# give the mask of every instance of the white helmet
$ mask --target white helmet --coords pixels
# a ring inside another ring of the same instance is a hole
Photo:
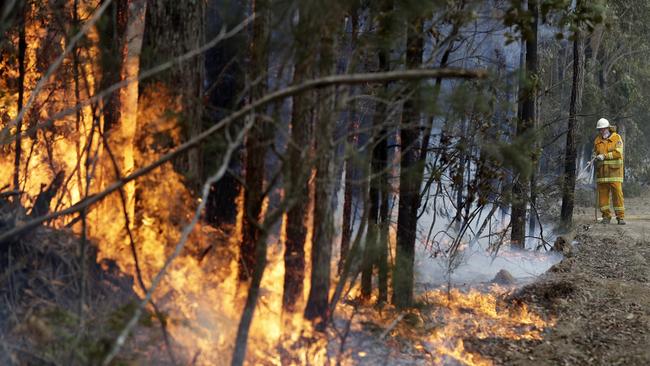
[[[596,127],[597,129],[608,128],[610,127],[610,124],[608,120],[604,118],[602,118],[597,121],[597,125]]]

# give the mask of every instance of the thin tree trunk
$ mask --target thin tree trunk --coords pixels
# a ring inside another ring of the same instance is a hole
[[[19,18],[18,25],[19,29],[18,50],[18,66],[19,70],[18,83],[18,90],[17,111],[21,111],[23,107],[24,93],[25,69],[25,55],[27,46],[25,33],[27,4],[22,3],[18,6]],[[24,118],[20,118],[16,126],[15,156],[14,165],[14,174],[13,181],[15,191],[20,191],[20,183],[19,179],[20,175],[21,156],[22,148],[22,126]]]
[[[343,206],[342,228],[340,250],[340,256],[338,268],[338,272],[341,273],[350,248],[349,248],[353,230],[352,223],[352,206],[354,186],[353,185],[353,177],[352,177],[354,170],[352,159],[348,157],[345,163],[344,201]],[[353,116],[349,122],[347,143],[352,147],[356,146],[358,125]]]
[[[378,144],[379,152],[378,166],[382,167],[383,171],[379,179],[379,184],[381,188],[379,222],[379,235],[377,244],[378,290],[378,303],[386,303],[388,300],[388,275],[389,271],[388,254],[389,248],[388,239],[390,220],[390,210],[389,205],[391,189],[388,179],[388,136]]]
[[[332,160],[334,156],[333,135],[334,117],[332,97],[327,95],[332,89],[325,89],[321,91],[322,95],[319,99],[318,119],[316,123],[315,134],[319,138],[315,139],[316,165],[316,173],[314,211],[314,230],[312,246],[312,261],[311,286],[305,311],[304,316],[315,323],[318,330],[323,331],[329,318],[329,291],[330,287],[333,226],[332,203]],[[320,31],[321,39],[319,67],[321,76],[331,74],[335,63],[333,31],[332,23],[337,24],[331,11],[328,19],[323,23],[323,27]]]
[[[287,151],[289,164],[286,170],[289,189],[284,193],[296,196],[296,203],[287,212],[285,251],[284,257],[285,269],[283,292],[283,311],[296,312],[296,305],[302,294],[305,274],[305,243],[307,232],[306,226],[309,204],[309,180],[311,173],[311,165],[304,166],[305,157],[310,156],[309,145],[311,130],[311,123],[307,105],[309,101],[307,97],[295,95],[293,99],[291,122],[291,141],[287,147]],[[305,24],[306,8],[302,7],[296,37],[296,61],[294,73],[294,83],[299,83],[303,81],[309,69],[309,56],[310,50],[307,46],[308,24]]]
[[[576,166],[577,147],[576,143],[577,121],[577,113],[581,110],[582,99],[584,60],[582,37],[579,29],[574,33],[573,52],[573,76],[571,97],[570,102],[567,135],[565,152],[564,173],[562,204],[561,211],[561,225],[566,230],[570,229],[573,225],[572,221],[575,198]],[[576,9],[580,9],[582,1],[578,0],[576,5]]]
[[[264,199],[263,195],[265,157],[269,132],[268,123],[255,116],[250,117],[258,119],[246,139],[245,145],[246,153],[246,168],[245,177],[244,204],[245,213],[242,228],[242,240],[239,261],[239,279],[243,281],[249,280],[255,265],[255,246],[258,241],[260,233],[256,223],[260,218]],[[252,100],[259,100],[266,91],[267,60],[266,47],[267,38],[268,6],[267,0],[252,0],[252,12],[257,15],[253,27],[252,41],[250,46],[251,60],[251,75],[256,75],[259,79],[252,89]],[[260,114],[264,111],[255,111]]]
[[[269,230],[278,220],[281,217],[282,207],[271,214],[267,214],[263,221],[262,228],[255,247],[255,266],[251,272],[251,283],[247,293],[247,296],[242,316],[239,323],[235,340],[235,346],[231,363],[232,366],[238,366],[243,365],[246,353],[248,337],[259,295],[261,282],[267,262],[267,242]],[[282,205],[287,205],[286,198]]]
[[[527,204],[529,200],[530,189],[527,174],[521,171],[519,175],[515,180],[513,188],[513,198],[511,218],[511,243],[514,247],[525,248],[526,224],[526,218]],[[538,14],[537,0],[530,0],[528,5],[532,15],[531,28],[531,33],[526,43],[526,78],[532,83],[537,72],[537,42]],[[520,94],[523,101],[521,118],[517,124],[517,138],[527,138],[531,131],[532,125],[535,119],[535,85],[528,85],[522,89]],[[530,155],[532,153],[530,150],[523,153]],[[531,156],[531,164],[534,158]]]
[[[362,262],[361,295],[364,299],[369,299],[372,292],[372,280],[373,268],[377,265],[382,265],[378,262],[384,258],[380,251],[387,250],[387,243],[381,243],[381,206],[384,201],[383,196],[385,189],[382,175],[387,174],[386,169],[387,132],[385,128],[386,108],[385,104],[377,101],[373,123],[373,128],[376,140],[372,153],[370,167],[370,180],[369,217],[368,233]],[[390,26],[393,0],[385,0],[380,7],[378,36],[380,42],[378,49],[379,72],[390,71],[389,59],[391,30]],[[388,84],[384,83],[379,94],[385,95],[388,90]]]
[[[461,156],[454,176],[453,183],[456,188],[456,215],[454,219],[456,229],[459,233],[463,223],[463,213],[465,205],[464,195],[466,166],[468,163],[470,146],[468,141],[469,137],[468,128],[469,130],[469,121],[463,119],[460,140],[457,146],[460,151]]]
[[[417,212],[420,205],[420,188],[422,180],[424,161],[426,157],[426,148],[424,144],[417,144],[420,133],[420,114],[414,99],[409,99],[404,103],[400,132],[401,146],[400,155],[400,179],[397,232],[397,244],[395,269],[393,275],[393,292],[392,303],[401,309],[413,305],[413,289],[415,248],[417,228]],[[421,65],[424,42],[422,35],[423,25],[421,18],[415,20],[415,29],[409,28],[407,35],[407,68],[417,68]]]
[[[123,176],[135,170],[135,136],[137,129],[138,99],[139,82],[133,81],[119,91],[119,124],[110,128],[109,141],[110,146],[120,146],[119,154],[116,153],[116,158]],[[135,79],[138,75],[140,67],[140,62],[145,26],[145,16],[147,9],[147,2],[143,0],[128,1],[128,24],[126,28],[125,41],[123,45],[123,59],[120,80]],[[128,217],[135,217],[135,183],[132,182],[124,186]]]
[[[262,277],[267,261],[266,254],[267,248],[266,239],[266,235],[263,234],[258,237],[259,241],[254,246],[256,260],[254,260],[255,266],[251,271],[251,283],[247,294],[247,298],[239,325],[235,341],[235,348],[231,362],[231,366],[238,366],[243,365],[246,353],[248,336],[259,294]]]
[[[350,249],[350,243],[353,230],[352,223],[352,206],[354,187],[352,176],[355,170],[351,156],[347,156],[345,163],[344,200],[343,207],[342,228],[340,250],[340,255],[338,269],[339,275],[343,270],[344,264]],[[349,111],[347,144],[353,149],[355,148],[358,140],[357,133],[359,126],[357,112],[354,101]],[[351,21],[351,46],[353,50],[356,47],[359,27],[358,10],[358,3],[352,6],[350,17]],[[349,60],[348,64],[353,63]]]
[[[104,21],[100,23],[101,29],[100,34],[101,54],[102,76],[100,83],[100,90],[104,90],[112,85],[117,84],[120,80],[124,60],[124,43],[126,40],[126,33],[129,17],[129,0],[114,0],[104,16]],[[104,131],[111,131],[114,126],[118,126],[120,122],[120,92],[116,91],[111,93],[102,100],[104,104],[102,110],[104,121]]]

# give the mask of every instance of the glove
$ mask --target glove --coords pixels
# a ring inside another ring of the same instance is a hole
[[[602,161],[605,159],[605,155],[604,154],[600,154],[596,156],[596,159]]]

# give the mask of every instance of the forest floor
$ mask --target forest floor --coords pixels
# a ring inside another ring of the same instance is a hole
[[[555,326],[548,330],[541,341],[517,343],[506,347],[500,342],[472,342],[477,352],[489,358],[496,364],[523,365],[650,365],[650,268],[650,192],[645,192],[639,197],[626,200],[627,226],[595,224],[593,209],[579,209],[575,219],[578,229],[573,253],[554,266],[537,281],[519,290],[511,297],[555,317]]]
[[[439,312],[446,306],[440,302],[427,304],[401,318],[400,324],[395,327],[391,320],[398,319],[399,312],[388,311],[380,316],[384,321],[378,322],[376,313],[359,334],[353,330],[348,338],[346,355],[351,364],[370,365],[495,365],[650,365],[650,263],[650,190],[637,197],[626,200],[627,226],[613,224],[605,225],[595,222],[593,208],[577,208],[575,219],[577,229],[571,252],[535,280],[524,285],[518,284],[512,291],[498,296],[497,312],[525,304],[532,315],[536,314],[551,325],[541,331],[541,339],[519,339],[497,335],[490,329],[489,317],[481,318],[481,312],[470,306],[460,312],[470,312],[469,321],[457,318],[451,321],[465,322],[460,353],[455,345],[440,346],[427,341],[446,322]],[[517,331],[517,324],[502,324]],[[484,292],[490,284],[483,284]]]

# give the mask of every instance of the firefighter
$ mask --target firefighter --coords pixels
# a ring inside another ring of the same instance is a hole
[[[622,188],[624,173],[623,156],[624,158],[623,140],[606,118],[602,118],[596,122],[599,133],[594,142],[594,158],[596,162],[596,178],[598,194],[598,203],[602,216],[602,223],[607,224],[611,222],[610,199],[610,191],[612,196],[614,209],[616,216],[619,225],[625,225],[624,216],[624,200]]]

